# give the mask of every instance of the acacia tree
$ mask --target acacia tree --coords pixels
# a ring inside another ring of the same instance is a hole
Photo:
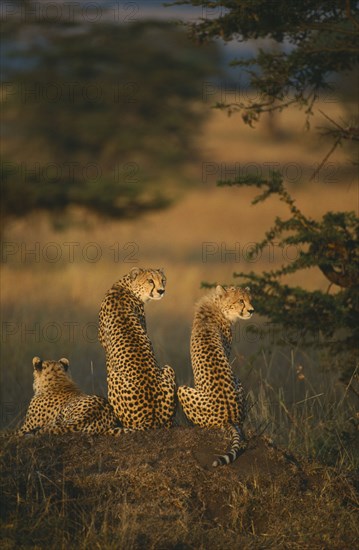
[[[192,38],[202,43],[217,39],[242,42],[264,38],[269,40],[273,47],[261,48],[250,58],[233,60],[231,64],[245,72],[250,86],[255,92],[255,100],[248,97],[232,103],[219,102],[215,106],[231,114],[238,112],[245,123],[254,126],[263,113],[282,111],[292,104],[303,109],[308,124],[321,92],[325,90],[334,90],[339,75],[354,72],[358,65],[359,41],[359,8],[357,2],[349,0],[309,0],[305,2],[282,0],[201,1],[191,0],[174,3],[201,6],[203,17],[199,20],[188,24]],[[259,253],[264,247],[274,243],[283,246],[290,244],[299,245],[301,251],[297,260],[276,270],[261,273],[234,273],[253,288],[257,311],[266,316],[277,326],[292,329],[290,341],[293,343],[305,338],[305,343],[323,344],[336,351],[349,351],[347,378],[352,380],[358,358],[359,324],[359,220],[355,212],[327,212],[321,220],[310,219],[297,208],[280,174],[273,171],[268,178],[248,175],[229,181],[220,181],[219,185],[253,186],[261,189],[261,194],[252,201],[256,203],[274,195],[287,204],[289,212],[288,219],[276,218],[273,225],[252,252],[252,256]],[[321,270],[328,280],[328,289],[326,293],[319,291],[310,292],[300,287],[291,287],[283,282],[283,275],[314,266]],[[334,140],[326,156],[318,165],[318,173],[338,146],[346,142],[354,143],[359,140],[358,120],[342,124],[330,119],[330,126],[324,131]],[[333,285],[338,292],[331,292]]]
[[[218,103],[219,107],[241,112],[244,122],[251,124],[259,119],[261,113],[282,110],[292,104],[305,106],[309,113],[318,96],[318,91],[331,88],[330,79],[331,74],[353,69],[358,60],[359,7],[354,0],[309,0],[305,2],[299,2],[280,0],[219,0],[215,1],[179,0],[173,4],[188,4],[202,7],[202,19],[188,24],[190,36],[201,43],[221,39],[226,42],[235,40],[240,43],[264,38],[272,41],[273,47],[266,50],[261,46],[253,57],[244,59],[235,59],[231,62],[232,66],[243,68],[249,78],[251,88],[258,92],[254,101],[249,100],[230,104]]]

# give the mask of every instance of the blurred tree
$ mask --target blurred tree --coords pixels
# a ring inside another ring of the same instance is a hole
[[[357,74],[359,46],[359,4],[352,0],[311,0],[299,3],[286,0],[197,1],[191,0],[174,3],[202,6],[202,19],[198,22],[190,22],[189,27],[193,38],[201,43],[221,38],[225,41],[237,40],[243,42],[262,38],[269,39],[274,48],[261,49],[250,59],[236,59],[231,64],[244,70],[255,93],[255,100],[248,95],[232,103],[216,103],[217,107],[225,110],[229,113],[240,112],[245,123],[253,126],[263,113],[281,111],[291,105],[296,105],[305,109],[308,121],[322,90],[333,90],[345,74]],[[256,310],[269,318],[282,335],[291,331],[291,338],[283,339],[292,344],[305,339],[305,343],[324,344],[336,351],[347,351],[352,360],[346,363],[347,371],[346,380],[352,382],[357,369],[359,332],[359,219],[354,212],[328,212],[319,222],[308,218],[295,206],[295,202],[289,193],[280,174],[274,172],[267,178],[255,176],[239,177],[233,181],[221,181],[220,185],[255,186],[263,191],[253,202],[256,203],[274,195],[289,206],[289,217],[285,220],[277,218],[261,243],[254,248],[252,255],[258,254],[266,246],[297,245],[301,251],[297,260],[275,271],[260,273],[234,273],[252,287]],[[313,266],[318,267],[329,281],[328,292],[309,292],[300,287],[291,287],[283,283],[283,276]],[[340,124],[328,117],[331,126],[323,131],[334,140],[327,155],[318,165],[317,174],[335,149],[344,142],[353,143],[359,141],[359,128],[357,119]],[[333,284],[338,292],[328,293]]]
[[[184,167],[196,158],[195,139],[206,114],[200,103],[203,80],[218,72],[219,56],[217,46],[211,45],[204,50],[195,46],[188,40],[184,31],[174,24],[155,21],[141,21],[124,24],[110,22],[110,17],[92,22],[87,10],[87,21],[76,12],[82,3],[76,3],[68,18],[64,17],[64,4],[58,4],[61,17],[44,16],[40,3],[28,1],[15,3],[4,20],[2,104],[3,108],[2,218],[23,215],[34,209],[63,209],[70,204],[82,205],[109,216],[132,216],[146,210],[166,206],[173,196],[173,182],[183,179]]]

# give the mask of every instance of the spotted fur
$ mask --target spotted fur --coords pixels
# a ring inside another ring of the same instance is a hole
[[[186,415],[193,423],[203,427],[219,427],[226,428],[230,431],[231,439],[231,447],[228,454],[218,457],[213,466],[230,463],[234,461],[243,451],[245,447],[245,441],[242,429],[242,425],[245,414],[245,398],[243,386],[239,380],[235,378],[229,361],[232,341],[232,325],[239,319],[249,319],[254,311],[250,301],[249,289],[217,286],[215,290],[206,295],[198,302],[195,313],[191,337],[191,356],[195,387],[182,386],[178,387],[178,397]]]
[[[148,301],[161,299],[165,293],[166,278],[162,270],[133,268],[129,273],[112,286],[105,296],[101,306],[99,317],[99,339],[106,352],[108,398],[123,426],[133,429],[145,429],[171,425],[175,411],[175,374],[171,367],[160,368],[156,360],[151,342],[147,334],[144,305]]]
[[[23,426],[18,430],[17,435],[23,435],[27,433],[49,433],[60,434],[68,432],[84,432],[90,434],[102,434],[119,435],[124,431],[114,413],[112,407],[104,397],[82,393],[71,378],[68,371],[69,365],[68,359],[63,358],[58,361],[48,360],[42,360],[38,357],[33,357],[34,396],[30,403]]]

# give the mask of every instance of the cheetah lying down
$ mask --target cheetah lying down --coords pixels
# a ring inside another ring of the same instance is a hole
[[[105,398],[94,395],[88,395],[80,391],[68,374],[69,362],[65,357],[58,361],[48,360],[42,360],[38,357],[34,357],[32,362],[34,381],[33,385],[34,395],[30,403],[23,426],[17,431],[15,435],[24,435],[28,433],[53,433],[60,434],[70,432],[82,432],[90,434],[102,434],[119,435],[125,431],[116,417],[111,406]]]

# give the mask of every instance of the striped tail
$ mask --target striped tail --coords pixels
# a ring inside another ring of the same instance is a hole
[[[116,437],[120,437],[125,433],[131,433],[137,430],[135,430],[135,429],[123,427],[115,427],[113,428],[109,428],[103,432],[106,435],[108,435]]]
[[[223,455],[218,456],[216,460],[213,462],[212,466],[215,467],[232,463],[245,451],[246,447],[246,442],[244,434],[241,428],[234,424],[229,426],[229,430],[231,434],[231,447],[228,453]]]

